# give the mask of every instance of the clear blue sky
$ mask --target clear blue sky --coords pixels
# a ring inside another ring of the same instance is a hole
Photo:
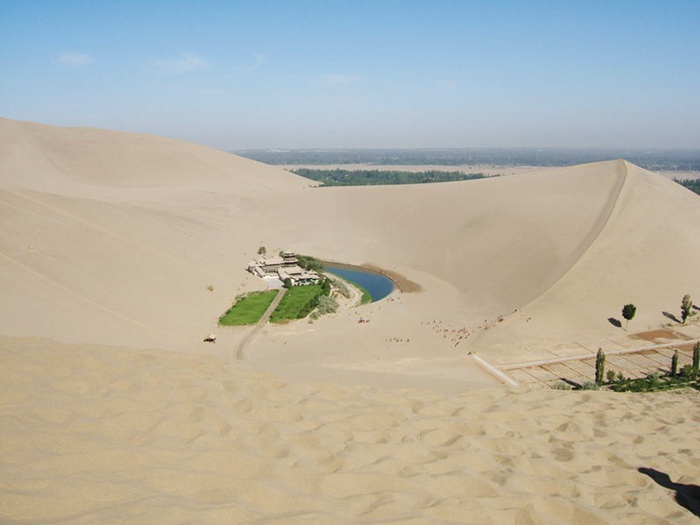
[[[700,0],[419,1],[361,0],[138,1],[0,0],[0,116],[66,126],[79,125],[161,134],[223,148],[480,147],[595,147],[700,148]]]

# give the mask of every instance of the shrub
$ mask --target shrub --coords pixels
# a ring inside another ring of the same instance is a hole
[[[689,364],[682,367],[680,374],[681,377],[686,380],[691,380],[696,379],[697,375],[694,369],[691,364],[690,366]]]
[[[342,281],[338,279],[332,279],[332,283],[335,288],[340,294],[341,295],[346,298],[350,298],[351,296],[350,292],[346,284]]]
[[[622,314],[623,318],[626,320],[625,331],[627,328],[628,322],[633,319],[636,313],[636,307],[635,305],[630,303],[625,305],[624,306],[622,310]]]
[[[324,266],[323,262],[313,257],[309,256],[301,255],[297,255],[298,265],[303,268],[309,270],[320,272],[324,271]]]
[[[605,354],[602,350],[602,348],[599,348],[596,356],[595,371],[595,382],[598,384],[602,384],[604,376],[605,362]]]
[[[325,278],[321,280],[321,285],[324,296],[330,296],[331,290],[331,283],[329,279]]]
[[[572,386],[562,381],[560,381],[552,385],[552,389],[559,390],[572,390]]]
[[[322,315],[336,312],[338,308],[338,304],[334,297],[322,295],[317,298],[318,308],[318,312]]]
[[[681,315],[682,323],[685,324],[688,318],[692,312],[693,302],[690,295],[687,294],[683,296],[681,306]]]
[[[661,383],[660,381],[660,377],[658,373],[655,372],[647,376],[647,378],[648,384],[650,388],[657,388],[659,387]]]
[[[581,390],[598,390],[600,385],[592,381],[587,381],[589,382],[585,382],[581,387]]]
[[[678,350],[676,349],[672,357],[671,364],[671,376],[676,378],[678,366]]]
[[[608,370],[606,374],[607,381],[608,383],[612,383],[615,382],[616,378],[616,375],[614,371],[612,370]]]

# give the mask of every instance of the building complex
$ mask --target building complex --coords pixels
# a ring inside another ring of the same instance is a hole
[[[252,261],[248,265],[247,270],[253,274],[263,279],[272,278],[278,279],[284,283],[288,278],[291,286],[301,286],[317,284],[321,281],[321,277],[317,272],[301,268],[296,253],[289,251],[283,251],[277,256],[261,256]]]

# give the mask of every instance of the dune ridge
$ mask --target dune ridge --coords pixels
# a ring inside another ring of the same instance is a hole
[[[600,236],[603,231],[608,225],[615,209],[618,204],[627,180],[627,163],[621,160],[617,162],[616,170],[617,172],[617,179],[613,188],[610,192],[608,199],[601,209],[599,218],[594,223],[589,233],[585,235],[581,241],[580,246],[575,249],[572,256],[573,263],[567,268],[564,273],[553,282],[541,295],[545,293],[554,286],[569,273]]]
[[[0,318],[0,518],[8,522],[393,523],[693,523],[698,502],[682,500],[697,487],[700,451],[695,436],[700,417],[697,391],[639,395],[506,389],[474,363],[470,351],[492,364],[503,364],[639,345],[630,333],[660,327],[685,292],[700,298],[700,209],[697,196],[668,180],[620,160],[476,181],[400,187],[318,188],[291,173],[206,148],[159,137],[81,128],[60,128],[0,119],[0,284],[3,314]],[[216,320],[238,294],[265,286],[243,270],[260,245],[391,270],[420,285],[421,292],[395,294],[384,301],[306,322],[264,327],[246,343],[245,359],[236,360],[236,350],[252,329],[219,327]],[[628,334],[608,321],[628,301],[639,308]],[[683,328],[684,337],[700,337],[700,327],[695,320]],[[218,334],[215,346],[201,340],[211,332]],[[671,489],[656,482],[668,474]]]

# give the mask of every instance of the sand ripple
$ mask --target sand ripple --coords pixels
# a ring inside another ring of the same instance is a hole
[[[700,405],[697,391],[644,395],[534,391],[478,390],[451,397],[418,390],[382,390],[358,386],[286,384],[274,376],[254,373],[221,358],[52,343],[40,340],[1,339],[2,364],[0,515],[3,522],[104,523],[421,523],[697,523],[697,517],[676,502],[673,493],[637,470],[642,466],[666,473],[677,483],[697,484],[700,477],[700,446],[697,439]]]

